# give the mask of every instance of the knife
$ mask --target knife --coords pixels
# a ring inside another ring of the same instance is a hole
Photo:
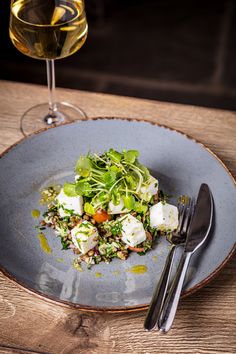
[[[162,333],[167,333],[171,329],[175,316],[188,267],[192,254],[204,243],[208,237],[212,225],[213,213],[213,198],[210,190],[208,184],[202,184],[200,187],[194,212],[187,236],[184,251],[179,264],[177,272],[163,305],[163,309],[158,320],[158,327]]]

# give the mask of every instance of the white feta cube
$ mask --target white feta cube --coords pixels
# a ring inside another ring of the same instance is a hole
[[[153,195],[155,195],[158,191],[158,186],[159,184],[157,179],[152,176],[150,176],[150,178],[146,183],[146,185],[142,186],[139,193],[140,197],[146,201],[149,201]]]
[[[74,214],[78,215],[82,215],[83,213],[83,197],[81,196],[70,197],[65,194],[62,188],[59,194],[56,199],[59,205],[59,210],[58,210],[61,217],[64,217],[70,215],[70,213],[66,210],[73,211]]]
[[[142,222],[141,222],[136,218],[130,214],[129,213],[126,217],[122,217],[120,220],[122,225],[122,241],[126,244],[130,246],[134,247],[139,244],[146,240],[146,233],[143,226]]]
[[[99,236],[97,228],[89,222],[88,221],[84,221],[81,223],[74,227],[71,231],[72,241],[75,246],[79,249],[82,254],[85,254],[96,246],[98,242],[98,236]]]
[[[117,214],[126,213],[130,211],[128,209],[124,207],[124,202],[122,198],[121,197],[120,202],[118,205],[113,204],[112,200],[111,202],[110,200],[109,205],[108,213],[111,214]]]
[[[163,231],[172,231],[178,228],[178,208],[175,206],[167,203],[159,202],[151,207],[150,210],[150,226],[154,228],[156,228]]]

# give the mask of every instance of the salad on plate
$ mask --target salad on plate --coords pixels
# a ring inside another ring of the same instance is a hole
[[[168,198],[159,187],[158,179],[151,175],[147,167],[139,162],[139,152],[135,150],[125,150],[121,152],[111,149],[101,155],[88,153],[85,157],[81,155],[75,166],[75,180],[71,183],[67,182],[62,186],[50,186],[41,192],[40,204],[46,204],[47,208],[39,225],[40,230],[48,227],[52,228],[57,236],[60,237],[63,249],[72,249],[77,256],[76,260],[78,264],[84,262],[90,267],[103,261],[109,263],[114,257],[125,261],[131,252],[136,252],[141,256],[153,248],[155,241],[160,237],[169,235],[178,227],[178,211],[177,207],[168,203]]]

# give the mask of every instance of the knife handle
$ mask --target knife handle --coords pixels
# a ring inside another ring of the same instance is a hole
[[[160,317],[158,321],[158,326],[161,332],[166,333],[171,329],[174,320],[178,305],[183,286],[187,270],[192,253],[193,252],[184,252],[181,258],[175,277],[171,286],[168,294],[164,302],[162,311]]]
[[[169,281],[170,274],[173,262],[174,255],[176,247],[176,245],[172,245],[170,252],[169,252],[166,260],[164,269],[161,275],[161,277],[157,285],[150,304],[148,310],[145,320],[144,324],[144,328],[149,331],[154,328],[157,324],[157,321],[160,315],[162,307],[166,294]]]

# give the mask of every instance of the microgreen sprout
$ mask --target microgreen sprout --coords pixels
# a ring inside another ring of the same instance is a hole
[[[127,209],[135,211],[145,212],[147,203],[142,197],[140,193],[141,187],[147,185],[150,175],[148,169],[138,162],[139,152],[136,150],[124,150],[121,152],[111,149],[100,156],[95,153],[80,157],[76,164],[75,170],[80,176],[75,183],[65,183],[64,188],[65,194],[71,196],[79,195],[87,198],[85,206],[86,212],[91,215],[95,213],[97,209],[101,208],[108,210],[110,200],[117,206],[123,197],[124,204]]]

